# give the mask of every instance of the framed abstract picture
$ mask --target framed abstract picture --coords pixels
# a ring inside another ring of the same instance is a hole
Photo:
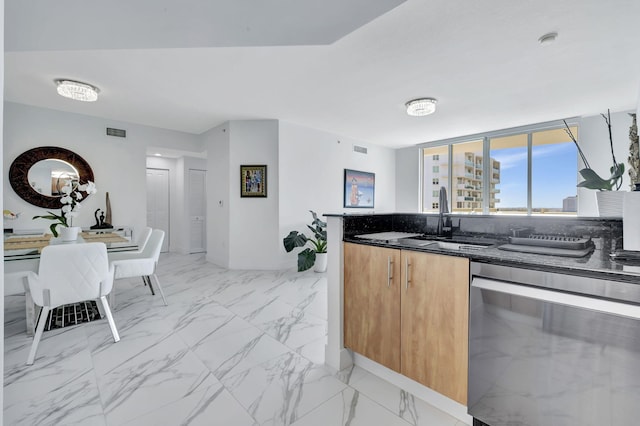
[[[348,169],[344,169],[344,208],[374,208],[375,190],[375,174],[367,172],[352,170]]]
[[[240,172],[241,197],[267,197],[267,165],[240,165]]]

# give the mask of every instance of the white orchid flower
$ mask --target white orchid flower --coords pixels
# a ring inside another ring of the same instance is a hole
[[[88,181],[86,185],[86,189],[83,190],[86,192],[88,193],[86,194],[95,194],[97,191],[97,189],[93,181]]]
[[[81,193],[80,192],[76,192],[75,194],[76,198],[77,201],[82,200],[83,197]]]
[[[73,200],[72,200],[71,196],[67,195],[64,195],[60,200],[61,203],[64,204],[71,204]]]
[[[70,183],[71,182],[67,182],[67,184],[66,184],[61,188],[61,192],[67,195],[69,195],[72,191],[72,187]]]
[[[68,213],[72,211],[72,207],[69,205],[66,205],[62,206],[62,212],[66,215]]]

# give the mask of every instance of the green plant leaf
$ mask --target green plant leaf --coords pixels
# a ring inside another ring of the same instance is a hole
[[[309,248],[302,250],[298,255],[298,273],[309,269],[314,265],[316,257],[315,251]]]
[[[617,164],[617,166],[612,166],[610,169],[610,173],[611,171],[612,175],[610,179],[615,180],[616,180],[622,177],[624,173],[625,167],[623,163],[619,163],[621,164]]]
[[[584,187],[589,189],[604,190],[611,190],[612,184],[609,180],[602,179],[596,172],[588,168],[586,168],[579,171],[579,172],[584,179],[585,180],[577,185],[579,187]]]
[[[296,231],[291,231],[283,240],[283,244],[287,253],[297,247],[301,247],[310,242],[314,249],[306,248],[298,254],[298,271],[303,271],[309,269],[314,265],[316,257],[316,253],[326,253],[327,249],[327,241],[326,222],[320,220],[314,211],[309,210],[313,218],[312,224],[306,226],[313,234],[312,239],[303,234]]]
[[[294,248],[303,246],[307,243],[308,239],[304,234],[299,233],[296,231],[291,231],[283,240],[283,244],[286,252],[291,252]]]
[[[58,234],[57,229],[56,229],[59,224],[58,223],[54,223],[50,225],[50,229],[54,237],[58,238]]]

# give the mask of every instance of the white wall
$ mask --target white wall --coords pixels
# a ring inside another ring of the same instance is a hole
[[[421,179],[419,166],[421,161],[420,148],[416,147],[410,147],[396,150],[396,178],[397,182],[396,189],[396,210],[399,212],[421,212],[421,208],[418,195],[420,190],[420,179]]]
[[[278,120],[252,120],[250,121],[233,121],[229,122],[230,146],[230,192],[229,203],[231,211],[229,232],[231,236],[229,243],[229,267],[233,269],[274,269],[278,267],[278,209],[279,191]],[[267,198],[240,198],[240,165],[264,165],[267,164]]]
[[[146,151],[148,146],[169,147],[198,152],[202,150],[200,140],[196,135],[121,122],[7,102],[4,106],[5,126],[4,130],[3,163],[4,170],[8,170],[12,161],[20,154],[29,149],[41,146],[58,146],[69,149],[84,158],[92,167],[98,192],[83,202],[80,217],[73,222],[81,226],[89,226],[95,223],[93,212],[98,208],[105,209],[105,193],[109,191],[114,225],[127,225],[139,230],[146,225]],[[35,215],[43,214],[46,210],[29,204],[16,195],[7,179],[3,179],[3,207],[22,214],[10,224],[17,229],[47,229],[51,221],[30,219]],[[127,138],[121,138],[106,136],[106,127],[113,127],[127,130]]]
[[[320,214],[331,213],[354,213],[393,212],[396,208],[396,153],[393,149],[384,148],[325,132],[281,121],[280,126],[279,160],[280,166],[280,194],[279,207],[280,217],[278,241],[278,248],[282,261],[281,267],[290,268],[295,266],[297,251],[287,254],[282,246],[282,239],[292,230],[303,232],[311,221],[310,209]],[[355,209],[343,207],[343,177],[345,168],[375,173],[375,209]],[[353,151],[353,144],[369,148],[366,155]]]
[[[229,267],[230,213],[230,140],[228,128],[229,124],[225,123],[210,130],[201,135],[203,145],[207,152],[207,173],[206,177],[207,195],[207,215],[206,219],[207,225],[207,260],[217,265]]]

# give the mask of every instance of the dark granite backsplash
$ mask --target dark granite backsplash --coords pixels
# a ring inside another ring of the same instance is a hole
[[[454,229],[453,236],[468,236],[504,239],[513,234],[514,230],[530,228],[526,233],[583,237],[589,236],[593,238],[604,237],[617,242],[616,247],[621,247],[622,229],[622,219],[594,218],[535,216],[459,215],[450,214]],[[438,214],[421,214],[393,213],[395,214],[343,215],[344,237],[351,237],[356,235],[391,231],[436,234],[438,219]]]

